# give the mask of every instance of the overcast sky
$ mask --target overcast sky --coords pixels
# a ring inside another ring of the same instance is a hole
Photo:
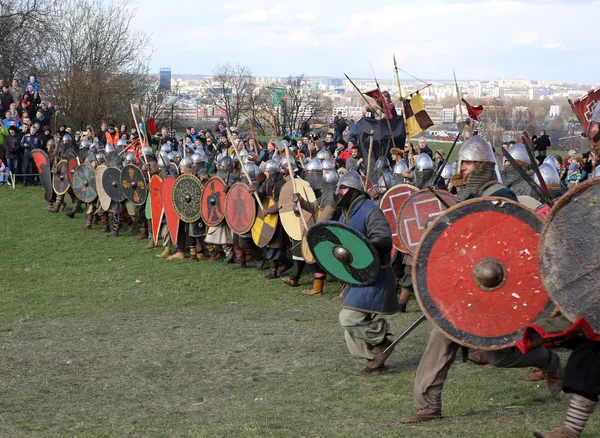
[[[480,79],[507,78],[540,79],[600,84],[600,58],[597,46],[596,22],[600,14],[600,1],[568,0],[490,1],[390,0],[301,0],[289,1],[253,0],[249,1],[189,0],[129,0],[138,11],[133,25],[149,33],[154,49],[151,70],[157,73],[160,66],[171,66],[173,74],[184,73],[210,74],[218,63],[238,63],[248,66],[256,76],[284,76],[301,74],[340,77],[345,73],[352,77],[370,77],[369,60],[380,78],[393,78],[392,53],[396,55],[399,67],[421,78],[434,79],[451,79],[454,68],[459,79]]]

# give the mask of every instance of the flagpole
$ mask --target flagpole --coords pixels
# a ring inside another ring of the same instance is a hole
[[[384,109],[383,114],[384,112],[384,117],[386,120],[392,142],[393,148],[396,149],[396,146],[390,122]],[[381,93],[380,87],[375,75],[373,68],[370,61],[369,62],[376,84],[377,88],[380,93],[383,97],[385,100],[385,97]],[[387,101],[384,105],[382,101],[382,106],[387,106]]]
[[[461,97],[454,69],[453,72],[455,84],[455,86],[457,94],[458,103],[461,120],[461,122],[464,122],[464,118],[463,114],[462,107]],[[470,137],[474,136],[473,135],[473,132],[471,124],[469,124],[469,129]],[[464,131],[464,127],[463,125],[463,129]],[[464,136],[463,134],[463,138],[464,140]]]
[[[404,109],[404,99],[402,93],[401,84],[399,76],[397,64],[395,56],[393,53],[393,57],[395,74],[399,91],[401,106],[402,104],[402,114],[405,125],[406,137],[406,139],[410,145],[410,133],[407,126],[406,121],[406,115]]]

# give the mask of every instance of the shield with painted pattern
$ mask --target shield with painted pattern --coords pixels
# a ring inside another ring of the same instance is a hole
[[[176,179],[171,176],[167,176],[163,181],[161,187],[161,197],[164,211],[170,236],[173,243],[176,243],[179,229],[180,220],[175,209],[173,201],[172,192]],[[154,220],[153,225],[154,227]]]
[[[397,231],[398,216],[404,204],[418,189],[414,186],[407,184],[397,184],[386,191],[381,199],[380,208],[383,212],[390,226],[392,233],[392,242],[395,249],[406,253],[407,251],[402,244]]]
[[[135,165],[127,165],[123,167],[121,174],[121,187],[126,198],[136,206],[141,206],[146,201],[148,190],[144,176],[141,170]]]
[[[224,180],[217,176],[213,176],[206,182],[201,199],[201,214],[204,221],[207,226],[218,226],[225,218],[225,207],[226,195],[225,190],[226,184]]]
[[[290,238],[297,241],[301,241],[303,236],[308,228],[309,228],[315,223],[315,219],[312,214],[300,208],[300,206],[292,202],[294,191],[294,184],[297,192],[304,199],[309,202],[314,202],[316,197],[309,183],[296,177],[293,184],[291,180],[286,182],[281,189],[279,197],[279,203],[280,207],[279,214],[280,220],[284,229]]]
[[[61,195],[67,192],[70,187],[69,177],[68,164],[67,160],[60,160],[57,165],[53,176],[52,181],[53,188],[56,194]]]
[[[245,183],[238,182],[231,187],[226,196],[225,211],[225,215],[227,223],[233,232],[239,235],[244,234],[251,230],[256,218],[256,212],[257,208],[254,199]]]
[[[157,175],[153,175],[150,182],[149,199],[147,206],[147,208],[149,203],[150,213],[147,217],[152,219],[152,232],[154,237],[155,247],[159,233],[161,224],[164,213],[163,203],[161,193],[161,188],[163,181],[161,177]]]
[[[193,223],[199,220],[201,216],[201,211],[200,204],[202,193],[202,186],[200,181],[196,176],[184,174],[177,178],[172,189],[172,200],[175,211],[182,221],[188,223]]]
[[[86,164],[82,164],[76,168],[73,174],[73,178],[72,187],[77,197],[83,202],[90,203],[97,198],[96,183],[96,173],[93,168]]]
[[[271,197],[265,196],[262,202],[263,209],[258,208],[255,221],[252,227],[252,239],[257,246],[261,248],[266,246],[273,238],[275,234],[279,218],[278,214],[267,214],[265,209],[276,204],[275,200]]]

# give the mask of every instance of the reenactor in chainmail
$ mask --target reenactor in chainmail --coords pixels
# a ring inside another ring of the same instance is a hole
[[[531,187],[513,166],[506,160],[503,170],[500,172],[503,184],[509,189],[513,191],[518,196],[532,196],[533,191]],[[523,170],[533,179],[534,172],[531,168],[532,162],[524,144],[520,143],[516,143],[509,148],[508,152],[516,161]]]
[[[233,251],[233,237],[231,231],[225,220],[220,225],[208,227],[206,232],[205,243],[213,246],[206,246],[212,253],[209,259],[211,261],[216,261],[220,256],[223,252],[225,256],[223,264],[233,263],[235,255]],[[238,174],[235,173],[235,164],[233,159],[229,156],[225,154],[218,162],[216,175],[225,181],[225,193],[234,184],[239,180]]]
[[[53,170],[56,170],[56,167],[61,160],[69,160],[70,158],[77,157],[76,148],[70,135],[65,135],[59,145],[54,155],[53,166]],[[57,194],[52,208],[47,211],[55,213],[63,210],[67,205],[64,201],[65,194]],[[75,209],[77,199],[72,188],[69,188],[68,192],[71,197]],[[49,142],[55,142],[52,138]]]
[[[403,420],[404,423],[413,423],[442,418],[442,395],[443,385],[460,345],[446,337],[439,329],[433,329],[417,370],[414,390],[414,394],[418,410],[416,414]],[[501,184],[497,179],[495,158],[492,148],[483,138],[476,135],[463,144],[458,155],[457,172],[452,183],[458,187],[458,201],[489,196],[495,196],[517,201],[515,193]],[[553,352],[539,347],[524,355],[515,346],[498,350],[480,352],[489,363],[496,367],[507,368],[538,367],[544,372],[551,395],[556,395],[560,392],[562,384],[560,358]]]

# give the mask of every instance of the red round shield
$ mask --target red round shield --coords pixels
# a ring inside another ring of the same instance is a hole
[[[172,190],[176,180],[173,176],[167,176],[163,181],[161,187],[161,197],[163,204],[164,214],[166,218],[168,230],[174,245],[177,241],[177,238],[180,220],[173,205]]]
[[[46,200],[50,201],[54,194],[50,164],[50,158],[44,150],[38,149],[34,149],[32,152],[33,159],[37,169],[43,186],[45,191],[45,196]]]
[[[225,216],[227,223],[233,232],[239,235],[247,233],[253,226],[256,216],[256,205],[254,200],[248,189],[246,184],[239,182],[231,187],[226,196],[225,209]]]
[[[402,247],[401,251],[413,255],[422,236],[427,228],[433,221],[438,216],[447,209],[438,199],[435,195],[428,190],[421,190],[416,192],[407,199],[398,214],[397,231]],[[436,192],[450,207],[456,203],[454,196],[446,191],[440,190]]]
[[[213,176],[206,182],[201,200],[201,214],[204,221],[207,226],[218,226],[225,218],[225,207],[226,195],[225,190],[226,184],[224,180],[217,176]]]
[[[412,275],[418,301],[425,315],[449,337],[462,345],[490,350],[503,348],[511,345],[522,336],[523,329],[530,323],[550,315],[553,306],[543,286],[537,263],[542,222],[535,213],[515,202],[500,198],[493,197],[470,200],[452,207],[437,217],[426,230],[415,254]]]
[[[415,186],[404,184],[399,184],[390,188],[383,196],[380,203],[380,208],[383,212],[389,224],[392,231],[392,242],[395,249],[405,252],[408,252],[403,246],[397,232],[398,216],[404,203],[408,200],[410,196],[418,190]]]
[[[67,160],[68,176],[69,182],[71,185],[73,178],[73,174],[75,169],[78,165],[77,160],[73,157],[72,157]]]
[[[164,213],[163,203],[161,193],[161,188],[163,181],[161,177],[157,175],[152,176],[149,186],[150,188],[150,204],[152,220],[152,232],[154,237],[155,247],[160,230],[160,227]]]

